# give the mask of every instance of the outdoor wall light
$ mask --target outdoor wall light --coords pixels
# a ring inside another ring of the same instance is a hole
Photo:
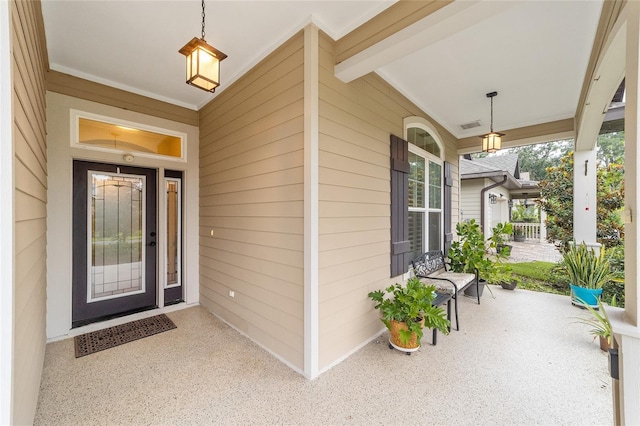
[[[493,131],[493,97],[497,96],[497,92],[496,91],[485,94],[487,97],[491,99],[491,116],[490,133],[481,136],[482,140],[482,151],[485,152],[492,153],[497,151],[501,149],[501,137],[505,135],[502,133],[498,133]]]
[[[206,91],[213,93],[220,83],[220,62],[228,56],[208,44],[205,40],[205,5],[204,0],[202,0],[202,36],[199,40],[196,36],[178,51],[186,57],[186,83],[194,86]]]
[[[496,194],[491,193],[489,196],[490,204],[497,204],[497,198]]]

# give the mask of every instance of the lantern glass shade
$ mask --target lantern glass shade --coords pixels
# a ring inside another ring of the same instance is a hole
[[[501,138],[504,134],[500,133],[492,132],[482,136],[482,151],[492,153],[497,151],[501,149]]]
[[[178,51],[186,57],[186,83],[213,93],[220,83],[220,62],[228,56],[208,44],[202,39],[194,38]]]

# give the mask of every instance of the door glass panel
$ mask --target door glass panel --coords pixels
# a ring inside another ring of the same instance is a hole
[[[87,298],[89,302],[124,296],[144,292],[143,239],[145,224],[144,216],[145,176],[138,176],[89,171],[88,230],[89,234],[88,285]]]
[[[408,178],[408,185],[409,189],[408,198],[408,206],[416,208],[425,208],[425,159],[409,151],[410,172]]]
[[[166,182],[167,200],[167,276],[165,288],[175,287],[181,285],[181,225],[180,227],[181,219],[181,184],[180,179],[171,178],[167,178]]]

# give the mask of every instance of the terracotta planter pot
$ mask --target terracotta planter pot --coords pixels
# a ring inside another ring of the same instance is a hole
[[[607,338],[600,336],[599,337],[600,350],[607,352],[610,348],[610,346]]]
[[[390,328],[390,339],[392,344],[398,348],[412,349],[416,349],[420,347],[420,343],[417,338],[417,336],[414,332],[406,345],[400,340],[399,334],[400,330],[408,330],[407,324],[405,322],[401,322],[393,320],[391,320],[389,330]],[[424,318],[420,322],[422,327],[424,327]]]

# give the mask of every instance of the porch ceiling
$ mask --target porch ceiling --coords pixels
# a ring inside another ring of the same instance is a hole
[[[345,82],[371,70],[378,73],[458,138],[480,135],[489,130],[489,101],[484,94],[496,90],[499,94],[494,100],[494,128],[499,131],[567,119],[575,116],[603,2],[599,1],[456,1],[338,65],[338,74]],[[201,107],[308,22],[314,22],[335,39],[339,39],[395,3],[386,1],[207,1],[206,40],[230,56],[222,64],[222,85],[213,96],[184,84],[184,57],[176,51],[193,37],[200,35],[200,1],[75,1],[43,0],[42,5],[50,65],[52,69],[194,109]],[[464,130],[459,125],[480,121],[480,127]]]

